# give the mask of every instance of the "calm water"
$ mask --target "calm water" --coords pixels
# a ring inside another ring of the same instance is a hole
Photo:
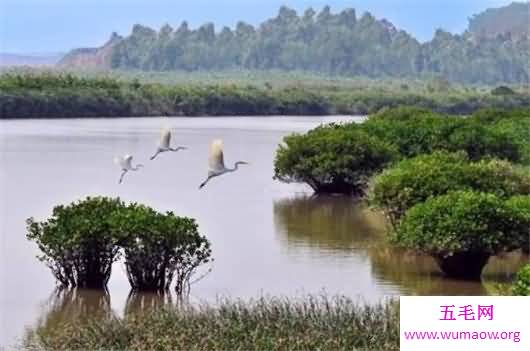
[[[24,333],[24,329],[40,322],[53,326],[58,320],[73,319],[88,313],[122,313],[166,302],[153,295],[129,295],[129,285],[120,262],[115,265],[109,285],[109,294],[94,291],[56,292],[52,274],[35,258],[38,249],[24,238],[26,217],[46,218],[54,205],[69,202],[90,195],[119,196],[125,200],[142,202],[162,211],[171,210],[181,215],[195,217],[202,233],[211,240],[215,260],[211,273],[192,288],[192,300],[213,301],[222,296],[249,298],[264,295],[298,296],[311,293],[345,294],[372,303],[384,297],[403,294],[461,295],[487,294],[490,283],[507,281],[524,260],[515,256],[493,261],[486,267],[486,284],[468,283],[442,279],[431,260],[389,249],[383,243],[385,224],[380,215],[345,197],[311,197],[310,189],[303,185],[278,183],[272,179],[274,150],[284,135],[296,131],[304,131],[323,123],[345,119],[337,117],[269,117],[264,118],[166,118],[0,121],[0,347],[11,344]],[[238,160],[250,161],[251,165],[241,168],[238,172],[212,180],[201,192],[196,188],[207,174],[207,153],[210,140],[219,137],[225,140],[225,160],[229,165]],[[186,152],[160,154],[156,161],[147,161],[156,147],[159,129],[164,126],[173,127],[174,143],[190,147]],[[113,156],[132,153],[136,160],[147,166],[139,172],[127,174],[123,185],[116,184],[121,170],[113,164]]]

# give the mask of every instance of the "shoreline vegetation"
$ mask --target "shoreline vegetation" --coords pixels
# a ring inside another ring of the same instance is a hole
[[[434,79],[427,81],[415,81],[355,79],[327,79],[312,75],[275,72],[253,72],[197,74],[173,73],[81,72],[26,70],[8,70],[0,74],[0,119],[45,118],[184,116],[227,116],[314,115],[364,115],[376,112],[381,109],[406,105],[429,109],[441,113],[467,115],[484,108],[510,109],[530,105],[530,96],[523,86],[479,87],[453,85],[441,79]]]
[[[265,297],[247,301],[241,300],[222,300],[214,305],[207,304],[174,306],[148,310],[126,308],[124,317],[115,316],[107,302],[97,304],[97,317],[87,320],[81,314],[74,320],[64,318],[68,311],[68,303],[59,301],[37,327],[27,331],[22,344],[26,350],[40,351],[51,350],[210,350],[341,350],[390,351],[399,350],[399,303],[394,300],[388,300],[372,306],[357,303],[346,297],[328,297],[324,295],[299,298],[272,298]]]

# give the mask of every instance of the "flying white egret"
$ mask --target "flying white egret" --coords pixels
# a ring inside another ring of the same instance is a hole
[[[236,161],[233,168],[226,168],[224,163],[223,148],[223,144],[222,140],[218,139],[211,142],[209,153],[209,164],[208,177],[204,182],[200,184],[199,189],[205,186],[208,181],[213,178],[229,172],[235,172],[238,168],[239,165],[245,165],[249,163],[242,161]]]
[[[123,180],[125,174],[129,171],[137,171],[143,166],[142,164],[138,164],[135,166],[132,165],[132,161],[133,157],[132,155],[127,155],[120,157],[116,157],[114,160],[116,164],[117,164],[121,167],[122,171],[120,178],[118,183],[121,184]]]
[[[171,151],[174,152],[187,149],[188,148],[181,146],[176,147],[178,148],[171,148],[170,145],[171,136],[171,132],[168,127],[161,130],[160,140],[156,153],[152,156],[151,156],[150,160],[154,160],[159,153]]]

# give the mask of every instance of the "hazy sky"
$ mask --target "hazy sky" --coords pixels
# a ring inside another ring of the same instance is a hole
[[[367,10],[379,18],[387,18],[398,27],[406,30],[422,41],[429,40],[438,27],[454,32],[461,32],[466,28],[468,17],[489,7],[495,7],[509,4],[512,0],[354,0],[350,1],[330,0],[325,1],[301,0],[284,1],[270,0],[85,0],[0,0],[0,52],[29,53],[54,52],[66,51],[72,48],[98,46],[104,43],[112,31],[125,35],[129,33],[133,24],[138,23],[158,28],[166,22],[175,27],[184,19],[194,27],[206,22],[214,22],[217,26],[226,25],[233,26],[239,19],[255,24],[276,14],[279,6],[286,5],[301,11],[310,6],[318,10],[328,3],[334,12],[350,7],[355,8],[359,14]]]

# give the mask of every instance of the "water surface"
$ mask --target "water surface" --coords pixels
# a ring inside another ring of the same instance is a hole
[[[100,313],[122,313],[169,302],[152,295],[131,295],[121,262],[115,265],[107,293],[90,291],[55,291],[55,283],[48,269],[36,259],[37,247],[25,239],[25,219],[31,216],[44,220],[56,204],[67,203],[89,195],[118,196],[127,201],[139,201],[162,211],[171,210],[180,215],[196,217],[201,232],[211,240],[214,259],[211,273],[192,288],[192,301],[213,301],[222,296],[249,298],[265,295],[299,296],[312,293],[344,294],[370,303],[401,294],[476,295],[488,293],[488,285],[442,279],[431,259],[390,249],[383,243],[386,226],[382,217],[357,201],[344,197],[312,197],[309,187],[298,184],[282,184],[272,179],[274,152],[282,137],[292,132],[303,132],[322,123],[347,120],[340,117],[269,117],[219,118],[143,118],[0,121],[0,346],[10,345],[23,335],[24,329],[42,323],[53,327],[57,322]],[[200,192],[197,187],[207,175],[208,145],[213,138],[223,138],[225,146],[225,160],[230,167],[237,159],[251,162],[235,173],[214,179]],[[522,257],[512,256],[491,261],[484,276],[489,283],[508,281],[523,261]],[[188,151],[161,154],[154,162],[147,159],[155,150],[160,127],[173,127],[175,144],[188,146]],[[116,184],[121,171],[113,162],[114,156],[130,153],[146,167],[139,172],[127,174],[123,185]]]

